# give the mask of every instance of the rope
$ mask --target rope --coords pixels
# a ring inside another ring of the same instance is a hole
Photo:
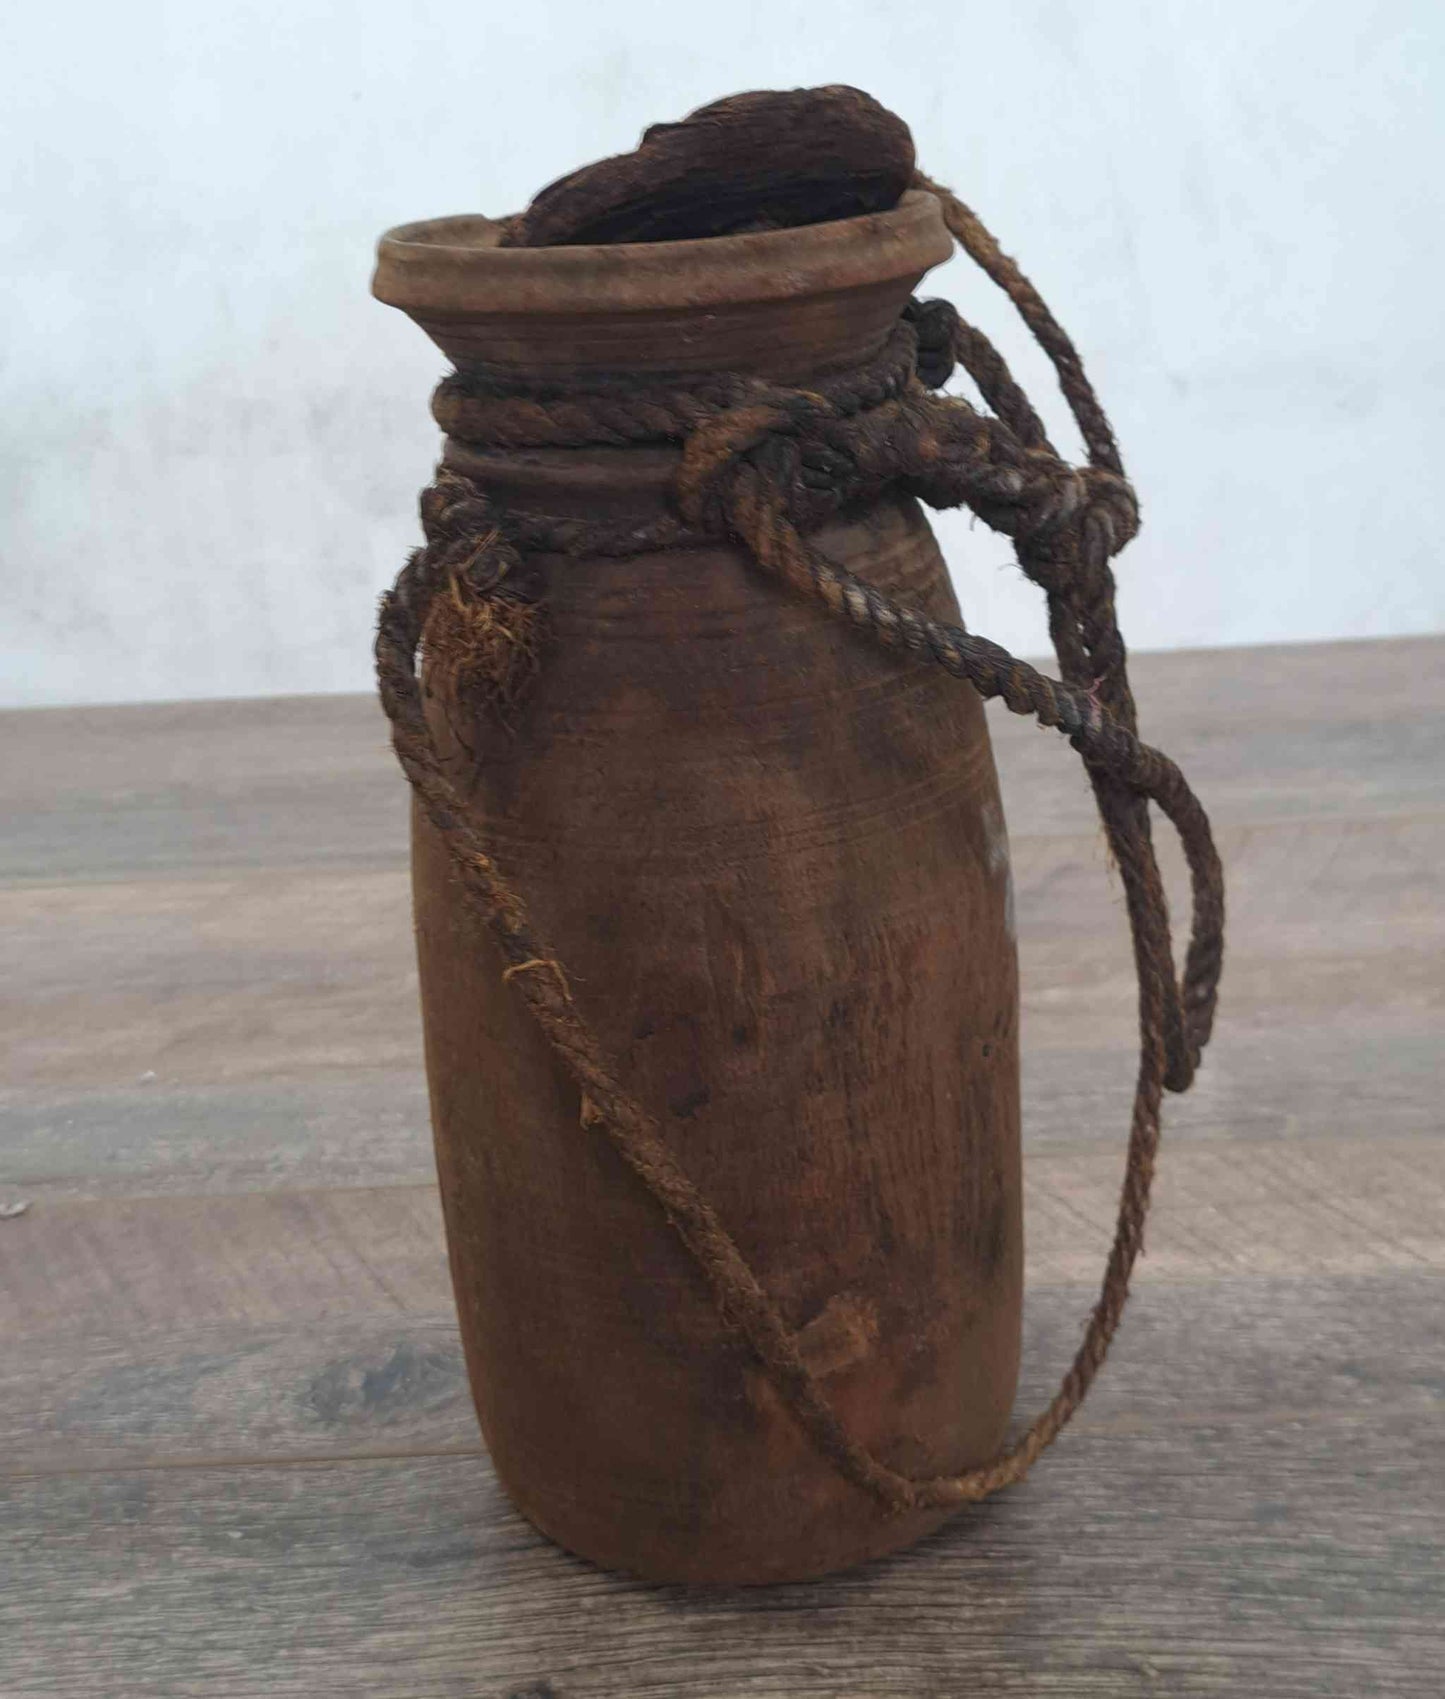
[[[1175,763],[1140,740],[1115,611],[1111,559],[1138,531],[1137,507],[1109,425],[1071,343],[1027,280],[965,205],[922,176],[915,184],[938,195],[953,236],[1011,299],[1050,358],[1088,449],[1089,465],[1077,469],[1062,461],[998,352],[945,302],[914,302],[870,365],[802,391],[730,374],[653,388],[619,376],[578,385],[530,384],[472,367],[444,379],[433,402],[436,418],[452,436],[493,448],[653,442],[681,446],[673,513],[643,527],[501,512],[475,482],[443,467],[420,502],[426,545],[414,553],[382,603],[376,652],[379,685],[398,757],[428,818],[446,842],[465,893],[488,922],[508,963],[504,972],[580,1092],[582,1125],[601,1128],[693,1255],[725,1320],[739,1331],[814,1447],[846,1478],[894,1511],[962,1505],[1020,1481],[1082,1403],[1116,1332],[1143,1240],[1165,1091],[1188,1088],[1210,1033],[1222,960],[1223,882],[1206,815]],[[888,1467],[850,1434],[802,1356],[795,1335],[710,1204],[676,1161],[657,1120],[626,1090],[576,1001],[557,955],[533,932],[524,901],[494,860],[474,813],[446,776],[422,709],[416,659],[432,608],[442,590],[523,605],[527,553],[626,554],[717,538],[736,540],[766,570],[880,643],[943,670],[1066,736],[1084,760],[1125,890],[1139,990],[1139,1061],[1117,1225],[1097,1303],[1056,1396],[1013,1445],[989,1463],[956,1474],[912,1478]],[[824,558],[806,539],[826,518],[893,486],[937,507],[965,504],[1013,540],[1020,567],[1044,590],[1062,677],[1054,680],[985,639],[926,617]],[[1192,888],[1191,934],[1182,977],[1175,970],[1168,909],[1150,835],[1148,804],[1156,804],[1181,837]],[[973,377],[992,414],[934,392],[958,363]]]

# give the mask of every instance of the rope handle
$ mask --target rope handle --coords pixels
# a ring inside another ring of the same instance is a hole
[[[1099,1297],[1059,1392],[1014,1444],[986,1464],[954,1474],[915,1478],[891,1469],[852,1436],[804,1360],[793,1332],[713,1209],[673,1156],[657,1120],[621,1085],[555,954],[535,935],[523,899],[497,866],[470,806],[448,778],[423,710],[416,658],[437,596],[463,579],[497,596],[521,565],[521,546],[540,543],[542,532],[496,510],[474,483],[444,468],[422,502],[427,545],[413,554],[381,606],[376,652],[379,686],[398,758],[428,819],[443,837],[464,891],[487,921],[507,961],[505,972],[580,1092],[581,1124],[602,1129],[690,1251],[726,1320],[741,1334],[814,1447],[846,1478],[894,1511],[960,1505],[1021,1480],[1079,1407],[1108,1352],[1142,1245],[1158,1142],[1163,1091],[1186,1089],[1210,1032],[1222,959],[1223,883],[1207,817],[1176,764],[1138,739],[1114,608],[1109,556],[1134,534],[1133,506],[1111,431],[1072,346],[1033,288],[966,206],[922,176],[915,184],[938,195],[956,240],[1010,296],[1052,361],[1091,456],[1085,474],[1064,466],[997,353],[974,328],[935,312],[950,352],[973,374],[1011,445],[1054,479],[1045,522],[1013,526],[1020,565],[1046,589],[1063,679],[1051,679],[996,645],[908,608],[817,554],[795,524],[801,457],[796,406],[772,407],[748,384],[748,407],[734,386],[710,412],[694,391],[677,401],[675,427],[684,449],[676,493],[683,520],[708,534],[724,529],[761,565],[888,647],[901,648],[1066,735],[1085,762],[1124,886],[1139,984],[1140,1054],[1120,1211]],[[942,506],[962,478],[965,498],[986,514],[1008,481],[958,460],[940,485],[937,431],[978,419],[963,401],[906,395],[883,400],[894,480]],[[1147,808],[1155,801],[1180,835],[1192,883],[1192,928],[1182,981],[1176,976],[1165,896],[1149,833]],[[587,552],[589,534],[573,525],[566,532],[571,552]],[[867,441],[848,439],[858,464],[866,460]],[[922,450],[909,462],[905,424]],[[608,396],[608,429],[616,428],[616,396]],[[663,543],[681,535],[675,523],[658,530]],[[576,396],[564,401],[569,422],[580,413]],[[634,532],[615,551],[639,545]],[[828,404],[810,391],[808,408]]]

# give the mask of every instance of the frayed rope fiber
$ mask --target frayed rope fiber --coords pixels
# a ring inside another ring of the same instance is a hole
[[[572,386],[503,380],[481,368],[452,374],[436,392],[434,416],[453,437],[492,448],[645,443],[681,446],[673,513],[648,528],[504,513],[475,481],[443,468],[420,502],[425,539],[382,602],[376,652],[379,684],[400,762],[471,900],[487,920],[509,965],[504,971],[580,1092],[582,1124],[602,1129],[693,1255],[726,1321],[741,1332],[795,1420],[840,1474],[895,1511],[965,1504],[1020,1480],[1081,1405],[1114,1337],[1140,1251],[1159,1141],[1162,1093],[1188,1089],[1211,1031],[1223,954],[1224,880],[1206,815],[1175,763],[1139,740],[1110,562],[1138,531],[1137,505],[1108,423],[1071,342],[1033,287],[971,211],[948,191],[919,174],[912,185],[938,196],[954,239],[1010,298],[1052,363],[1088,450],[1088,465],[1072,467],[1052,448],[1037,414],[992,345],[943,301],[912,302],[876,361],[805,392],[728,373],[659,388],[619,377]],[[446,776],[421,706],[417,652],[512,706],[537,655],[525,595],[514,591],[527,551],[620,555],[702,539],[730,539],[796,591],[914,663],[936,664],[980,693],[1063,733],[1084,761],[1126,898],[1139,991],[1139,1062],[1118,1220],[1098,1300],[1058,1393],[1018,1441],[989,1463],[954,1475],[915,1479],[889,1468],[850,1434],[801,1354],[797,1339],[712,1207],[677,1162],[655,1117],[628,1093],[575,1000],[557,955],[533,934],[524,900],[493,859],[480,822]],[[806,539],[829,515],[892,486],[939,508],[965,504],[1013,542],[1020,568],[1044,590],[1061,678],[1050,678],[985,639],[928,618],[823,558]],[[1182,976],[1176,972],[1166,898],[1151,840],[1150,802],[1172,822],[1186,854],[1192,889],[1191,933]],[[972,376],[991,413],[934,392],[958,364]]]

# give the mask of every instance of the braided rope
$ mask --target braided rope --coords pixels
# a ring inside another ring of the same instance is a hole
[[[813,1445],[849,1480],[895,1511],[973,1502],[1021,1479],[1078,1408],[1109,1350],[1142,1246],[1165,1090],[1187,1088],[1210,1033],[1222,960],[1223,881],[1207,818],[1176,764],[1138,739],[1109,562],[1137,531],[1137,510],[1109,426],[1071,344],[1033,288],[970,211],[946,191],[919,177],[941,200],[953,235],[1010,297],[1049,356],[1090,452],[1087,468],[1071,468],[1052,450],[1036,413],[993,346],[943,302],[914,303],[875,362],[806,392],[728,374],[655,389],[621,378],[590,381],[585,387],[521,384],[477,368],[455,373],[440,385],[433,411],[451,435],[492,448],[658,442],[682,446],[673,514],[644,527],[501,513],[474,481],[444,468],[421,500],[426,546],[415,552],[382,603],[377,642],[378,681],[397,754],[427,816],[446,842],[463,887],[499,940],[511,982],[580,1092],[583,1125],[602,1128],[693,1255],[724,1317],[741,1333]],[[430,608],[443,588],[495,596],[532,550],[617,555],[720,536],[738,541],[762,567],[879,642],[930,663],[1066,736],[1085,761],[1125,891],[1139,987],[1139,1062],[1118,1220],[1098,1300],[1058,1393],[1017,1442],[989,1463],[957,1474],[910,1478],[886,1466],[851,1435],[802,1357],[796,1337],[711,1206],[677,1162],[656,1119],[621,1084],[552,950],[533,932],[524,901],[497,865],[469,805],[446,776],[423,712],[416,659]],[[1013,539],[1021,568],[1045,590],[1063,678],[1052,679],[985,639],[926,617],[819,555],[805,536],[833,512],[894,485],[938,507],[964,503]],[[1173,823],[1184,849],[1192,887],[1191,935],[1182,980],[1176,976],[1167,905],[1148,827],[1150,801]],[[933,393],[958,362],[969,371],[995,416]]]

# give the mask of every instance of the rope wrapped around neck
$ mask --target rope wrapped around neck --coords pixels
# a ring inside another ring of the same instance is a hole
[[[436,391],[434,416],[451,436],[494,449],[662,443],[682,448],[671,514],[644,526],[504,513],[476,482],[443,467],[420,501],[425,540],[382,601],[377,646],[378,679],[397,754],[425,812],[448,846],[460,883],[499,941],[511,982],[579,1091],[582,1125],[602,1129],[691,1252],[727,1322],[741,1333],[803,1431],[842,1475],[895,1511],[961,1505],[1020,1480],[1081,1404],[1117,1329],[1143,1233],[1159,1139],[1162,1092],[1188,1088],[1210,1034],[1222,961],[1223,877],[1206,815],[1175,763],[1141,741],[1115,611],[1111,560],[1138,531],[1137,507],[1108,424],[1069,340],[1032,287],[965,205],[922,176],[914,184],[939,196],[955,239],[1009,295],[1052,362],[1089,452],[1088,466],[1066,464],[994,347],[944,302],[913,302],[874,362],[805,391],[729,373],[655,387],[617,376],[574,385],[522,382],[477,368],[453,374]],[[795,1335],[715,1212],[676,1160],[654,1115],[628,1093],[575,1000],[557,955],[533,932],[524,900],[493,858],[481,823],[446,775],[422,708],[416,658],[430,612],[443,592],[477,605],[523,597],[525,553],[626,554],[721,538],[736,542],[765,570],[900,655],[933,665],[1066,736],[1084,760],[1125,892],[1139,987],[1139,1062],[1117,1226],[1099,1297],[1056,1397],[1012,1446],[991,1462],[956,1474],[919,1479],[892,1470],[849,1433],[801,1354]],[[1044,590],[1061,676],[1054,680],[985,639],[928,618],[824,558],[807,539],[825,520],[892,487],[937,507],[964,505],[1012,539],[1021,569]],[[1192,884],[1191,933],[1182,976],[1176,972],[1165,892],[1152,846],[1148,804],[1156,803],[1180,836]],[[934,393],[958,363],[971,375],[992,413]]]

